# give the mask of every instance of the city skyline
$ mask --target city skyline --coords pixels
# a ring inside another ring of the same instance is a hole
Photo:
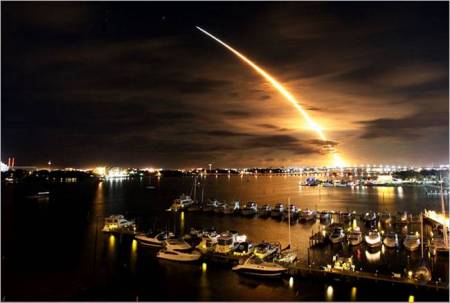
[[[419,3],[398,4],[248,3],[238,5],[145,3],[129,6],[118,3],[94,4],[63,3],[28,6],[15,3],[4,6],[3,36],[2,161],[15,156],[18,165],[42,165],[50,161],[62,167],[85,167],[111,163],[118,166],[152,167],[206,167],[209,162],[218,167],[330,166],[329,157],[323,150],[324,143],[317,138],[304,119],[266,82],[219,46],[206,39],[194,26],[203,26],[250,57],[284,85],[328,135],[331,146],[336,146],[346,163],[390,163],[403,166],[423,166],[448,164],[448,6],[444,3],[425,4]]]

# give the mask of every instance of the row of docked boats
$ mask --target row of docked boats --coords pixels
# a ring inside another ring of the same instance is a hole
[[[210,254],[220,255],[234,257],[239,259],[239,263],[231,269],[236,272],[246,274],[271,277],[280,275],[288,270],[282,264],[295,262],[297,256],[292,251],[286,250],[282,251],[279,243],[262,242],[255,245],[247,239],[246,235],[242,235],[235,231],[228,231],[218,234],[214,228],[198,230],[191,228],[188,234],[181,238],[177,238],[173,233],[165,231],[160,231],[136,234],[135,239],[141,244],[160,248],[156,256],[159,259],[182,262],[192,262],[200,260],[203,255]]]
[[[382,237],[381,233],[376,229],[370,229],[364,236],[361,230],[358,226],[353,228],[346,234],[342,226],[338,224],[334,224],[328,229],[330,230],[328,238],[331,243],[336,244],[341,243],[347,240],[348,244],[352,246],[356,246],[361,244],[364,241],[369,248],[375,248],[380,247],[383,243],[386,248],[396,248],[400,246],[400,242],[398,234],[392,230],[388,232]],[[410,232],[403,239],[402,243],[405,248],[410,251],[414,251],[418,249],[420,245],[420,236],[416,233]]]

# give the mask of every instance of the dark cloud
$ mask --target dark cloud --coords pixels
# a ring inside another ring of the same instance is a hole
[[[391,137],[398,138],[406,138],[413,139],[418,137],[427,135],[426,131],[430,128],[447,128],[448,132],[448,114],[440,112],[420,112],[405,117],[394,119],[396,118],[386,118],[367,121],[358,121],[364,128],[361,138],[366,139],[387,138]]]
[[[275,165],[289,160],[322,163],[321,149],[325,145],[341,148],[363,146],[361,155],[350,155],[363,161],[394,162],[395,158],[423,162],[448,158],[448,73],[448,5],[419,3],[369,4],[353,3],[345,6],[329,3],[227,3],[213,4],[204,3],[176,4],[144,2],[133,5],[122,3],[8,3],[2,5],[2,159],[13,154],[24,164],[40,163],[51,158],[56,163],[74,166],[109,161],[119,165],[144,165],[151,161],[154,165],[174,167],[188,165],[203,166],[213,160],[218,165],[255,166],[268,158]],[[247,55],[282,82],[316,120],[325,126],[328,141],[314,140],[315,133],[303,131],[303,119],[272,87],[231,54],[195,29],[193,24],[200,24]],[[401,144],[384,146],[366,139],[395,137]],[[421,146],[430,146],[431,153],[417,153],[418,138]],[[408,151],[399,153],[399,148],[406,145]],[[425,137],[428,131],[437,133]]]
[[[228,110],[223,112],[224,115],[230,117],[235,117],[240,118],[245,117],[249,117],[252,113],[248,111],[238,110]]]
[[[278,129],[278,127],[272,124],[268,124],[262,123],[264,124],[260,124],[256,125],[258,126],[269,129]]]
[[[212,136],[225,137],[239,137],[248,136],[252,136],[251,134],[236,132],[231,131],[227,130],[212,130],[205,133]]]

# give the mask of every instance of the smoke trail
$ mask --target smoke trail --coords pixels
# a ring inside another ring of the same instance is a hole
[[[310,127],[315,131],[321,140],[327,141],[326,137],[320,126],[316,124],[308,114],[293,96],[275,79],[264,70],[258,66],[253,62],[245,56],[227,44],[200,27],[196,26],[196,28],[219,43],[225,47],[246,63],[251,67],[264,78],[290,102],[305,119]],[[342,161],[334,148],[330,146],[326,146],[326,148],[331,149],[336,166],[343,166],[343,161]]]

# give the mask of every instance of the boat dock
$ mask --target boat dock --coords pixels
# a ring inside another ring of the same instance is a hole
[[[397,277],[385,275],[381,275],[377,273],[373,273],[361,271],[343,270],[332,268],[323,268],[325,269],[309,266],[300,262],[298,262],[288,266],[290,275],[305,278],[315,278],[336,280],[349,282],[360,281],[372,282],[379,283],[400,284],[430,289],[449,291],[449,285],[445,281],[439,282],[438,281],[434,282],[423,283],[415,280],[411,277]]]

